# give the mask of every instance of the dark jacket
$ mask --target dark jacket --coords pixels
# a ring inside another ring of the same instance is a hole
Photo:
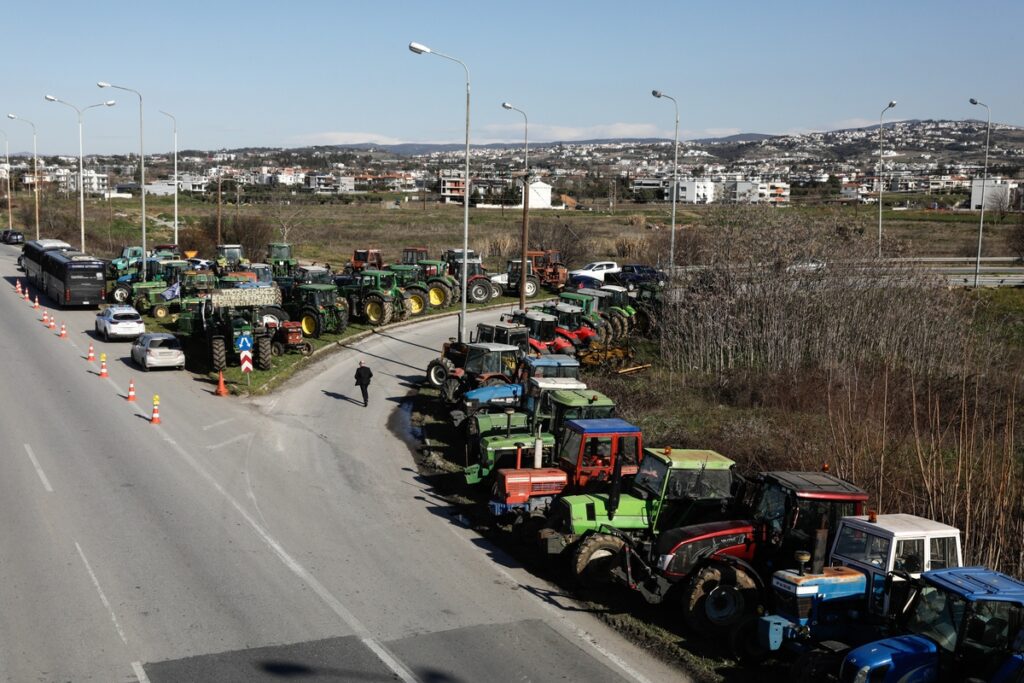
[[[369,367],[365,366],[359,366],[354,374],[355,384],[361,386],[369,386],[373,374]]]

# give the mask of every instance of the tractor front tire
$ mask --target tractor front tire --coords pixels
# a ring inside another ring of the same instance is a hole
[[[429,384],[436,388],[441,388],[449,376],[455,369],[454,363],[448,358],[444,357],[440,357],[430,362],[427,369],[427,379]]]
[[[266,335],[262,335],[255,338],[255,363],[256,369],[263,371],[271,370],[272,365],[272,342],[270,337]]]
[[[212,370],[216,372],[222,371],[226,366],[226,352],[225,339],[218,337],[211,340],[210,345],[210,365]]]
[[[305,309],[300,312],[299,320],[301,325],[301,329],[304,336],[314,338],[319,338],[323,330],[322,320],[319,311],[312,309]]]
[[[412,304],[410,295],[406,293],[403,293],[402,301],[400,305],[401,309],[396,308],[394,316],[394,319],[399,322],[407,320],[412,314]]]
[[[169,307],[165,304],[155,304],[152,308],[151,313],[154,318],[159,321],[165,321],[170,315]]]
[[[303,342],[298,346],[300,353],[304,356],[311,356],[314,350],[313,345],[309,342]]]
[[[525,298],[534,298],[537,294],[540,288],[538,279],[534,276],[528,276],[526,280],[525,291]]]
[[[619,556],[624,546],[623,539],[607,534],[594,533],[585,537],[578,545],[572,559],[571,569],[574,577],[579,584],[585,588],[597,588],[606,586],[612,582],[611,570],[619,560]]]
[[[616,339],[625,337],[629,330],[629,326],[628,319],[622,314],[616,311],[612,311],[609,317],[614,333]]]
[[[282,356],[285,351],[285,347],[283,343],[275,341],[271,346],[271,351],[272,355],[277,356]]]
[[[431,306],[431,297],[429,291],[417,287],[407,289],[405,293],[405,304],[410,315],[415,316],[423,315]]]
[[[485,303],[491,299],[491,284],[481,279],[468,283],[467,297],[470,303],[481,304]]]
[[[683,597],[684,620],[693,633],[709,635],[733,628],[757,606],[757,584],[742,568],[721,564],[703,567],[691,579]]]
[[[394,309],[392,303],[384,300],[383,298],[377,295],[370,295],[366,297],[363,306],[363,316],[367,323],[373,326],[381,326],[390,323],[392,318]]]
[[[446,308],[450,306],[452,302],[452,290],[442,283],[434,283],[429,286],[428,293],[428,299],[429,305],[433,308]]]

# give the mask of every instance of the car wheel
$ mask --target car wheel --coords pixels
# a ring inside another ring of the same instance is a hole
[[[104,328],[103,333],[103,337],[105,342],[109,342],[110,340],[109,330],[106,328]]]

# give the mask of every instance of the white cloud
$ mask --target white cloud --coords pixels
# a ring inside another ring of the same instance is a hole
[[[294,136],[290,137],[290,142],[299,145],[340,145],[364,143],[387,144],[398,144],[403,141],[395,138],[374,133],[360,132],[332,132],[328,131]]]

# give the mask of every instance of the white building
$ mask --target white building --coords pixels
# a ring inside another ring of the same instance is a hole
[[[981,178],[974,178],[971,183],[971,197],[970,208],[979,211],[982,207],[982,189],[984,184],[984,209],[989,210],[1005,210],[1010,207],[1014,192],[1018,187],[1018,182],[997,177],[985,180]]]
[[[463,203],[466,193],[465,175],[463,171],[452,169],[443,169],[440,171],[441,191],[441,201],[444,203]]]
[[[705,178],[700,179],[679,179],[677,188],[677,201],[683,203],[702,204],[706,204],[714,202],[716,197],[716,185],[712,180]]]

